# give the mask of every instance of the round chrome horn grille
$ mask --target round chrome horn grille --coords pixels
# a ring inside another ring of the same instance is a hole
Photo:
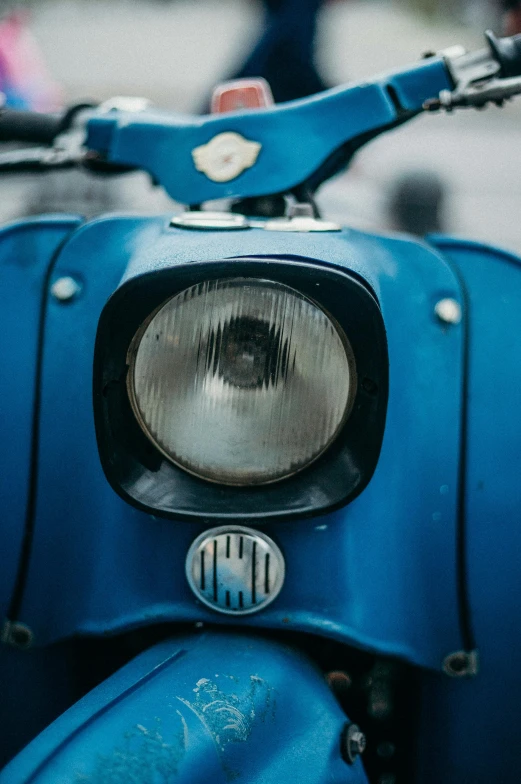
[[[278,546],[266,535],[257,531],[239,526],[230,525],[207,530],[193,542],[188,553],[186,563],[186,573],[189,584],[198,599],[216,611],[232,615],[246,615],[263,609],[277,597],[283,585],[285,573],[284,558]]]

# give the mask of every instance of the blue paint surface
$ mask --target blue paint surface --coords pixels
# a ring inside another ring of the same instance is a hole
[[[475,679],[459,681],[433,676],[425,679],[422,701],[427,706],[422,723],[419,781],[430,784],[446,781],[461,784],[486,784],[491,781],[507,784],[517,784],[520,778],[521,698],[521,626],[519,622],[521,615],[521,418],[519,414],[521,399],[521,260],[513,255],[478,244],[444,238],[433,238],[436,245],[459,270],[467,290],[470,334],[468,455],[466,485],[468,585],[471,614],[480,660],[480,673]]]
[[[303,784],[365,784],[367,780],[360,759],[350,766],[340,758],[340,737],[346,718],[321,675],[305,658],[290,648],[252,636],[208,632],[165,642],[151,648],[87,695],[40,735],[0,776],[0,784],[116,784],[133,781],[153,784],[172,781],[189,784],[206,781],[222,784],[239,780],[272,784],[293,780]]]
[[[5,226],[0,232],[0,444],[0,559],[0,619],[4,619],[12,595],[24,533],[31,461],[31,446],[39,329],[43,290],[47,272],[56,250],[78,223],[78,217],[51,216]]]
[[[463,301],[461,289],[444,256],[459,270],[469,297],[470,343],[468,471],[466,481],[468,578],[472,620],[482,663],[478,678],[455,682],[438,673],[424,674],[418,760],[416,779],[423,782],[517,782],[519,724],[519,570],[513,554],[521,551],[518,409],[521,363],[517,361],[521,314],[520,260],[476,244],[436,239],[439,256],[423,244],[399,238],[390,239],[350,231],[322,236],[262,232],[200,233],[169,229],[164,218],[121,218],[98,220],[76,231],[60,254],[50,280],[69,273],[83,281],[82,295],[68,306],[48,302],[43,373],[38,498],[30,572],[20,619],[33,627],[39,646],[79,633],[100,635],[163,620],[229,623],[196,603],[185,582],[183,558],[200,525],[156,520],[125,505],[111,490],[101,472],[95,444],[90,396],[93,345],[98,316],[107,298],[136,263],[148,258],[151,267],[242,255],[282,255],[322,260],[362,274],[377,292],[387,329],[391,367],[388,419],[380,463],[368,489],[347,508],[325,517],[265,527],[287,556],[288,578],[282,593],[268,610],[241,621],[239,625],[304,630],[437,669],[446,654],[461,647],[456,608],[456,515],[462,344],[460,327],[442,327],[433,317],[433,304],[445,295]],[[103,757],[111,753],[102,738],[112,739],[116,757],[127,742],[139,749],[161,745],[161,730],[121,736],[123,724],[117,716],[109,733],[101,722],[78,736],[78,754],[85,759],[83,739]],[[30,766],[70,731],[70,717],[70,712],[18,764],[22,781]],[[31,700],[45,704],[53,664],[49,658],[34,681]],[[3,678],[12,679],[14,663],[2,656]],[[30,258],[27,245],[22,244],[23,258]],[[214,751],[214,764],[217,777],[219,754]],[[204,732],[197,744],[210,743]],[[67,741],[66,754],[76,753]],[[42,277],[33,284],[42,291]],[[207,654],[198,661],[198,673]]]
[[[307,99],[278,105],[273,108],[202,117],[151,111],[134,114],[111,114],[91,120],[88,125],[88,147],[103,153],[112,162],[132,165],[149,172],[174,199],[186,204],[193,204],[226,197],[256,196],[287,191],[307,179],[340,146],[361,135],[392,124],[400,117],[389,91],[389,87],[405,113],[419,111],[426,100],[437,96],[441,90],[451,89],[450,79],[442,58],[430,58],[400,72],[387,74],[370,82],[334,89]],[[257,162],[233,180],[224,183],[214,182],[195,168],[192,150],[207,143],[218,134],[231,131],[262,145]]]
[[[342,511],[309,520],[264,526],[286,554],[287,580],[279,598],[267,610],[239,621],[241,625],[308,631],[437,669],[447,653],[461,646],[456,605],[456,515],[461,377],[461,329],[444,330],[433,317],[434,303],[442,296],[460,296],[457,282],[444,260],[426,246],[406,239],[387,239],[351,231],[319,236],[250,230],[243,232],[190,232],[168,228],[165,219],[116,218],[96,221],[79,230],[60,255],[54,274],[76,276],[84,282],[83,295],[68,307],[49,304],[43,370],[40,463],[33,552],[20,620],[32,627],[39,646],[78,633],[98,635],[161,621],[206,621],[229,624],[229,619],[201,606],[192,595],[183,572],[187,548],[202,529],[198,524],[155,519],[126,505],[110,488],[101,470],[95,442],[91,399],[93,346],[99,313],[133,259],[150,259],[150,266],[238,256],[279,254],[319,260],[358,272],[369,280],[380,299],[387,330],[391,368],[388,418],[380,461],[372,481],[362,495]]]

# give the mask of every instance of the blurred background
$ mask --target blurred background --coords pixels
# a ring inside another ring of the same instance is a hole
[[[263,4],[252,0],[35,0],[22,3],[0,3],[3,19],[14,9],[22,9],[23,25],[45,64],[49,102],[68,104],[86,99],[101,100],[116,95],[143,95],[164,108],[199,113],[214,84],[236,72],[263,30]],[[519,218],[521,203],[521,98],[500,109],[494,107],[478,112],[465,109],[453,115],[426,115],[372,142],[358,154],[351,169],[320,190],[317,200],[325,216],[345,223],[379,230],[397,225],[392,203],[403,179],[410,172],[426,172],[427,189],[440,185],[440,224],[446,231],[493,243],[521,253],[521,228]],[[322,4],[317,20],[316,63],[323,80],[330,86],[360,79],[415,61],[425,52],[460,43],[470,48],[483,47],[483,30],[489,27],[501,32],[499,3],[489,0],[333,0]],[[107,182],[85,175],[53,173],[37,180],[31,177],[4,178],[0,184],[0,219],[8,220],[27,213],[65,209],[91,214],[106,209],[175,211],[176,207],[159,189],[153,189],[143,174]]]

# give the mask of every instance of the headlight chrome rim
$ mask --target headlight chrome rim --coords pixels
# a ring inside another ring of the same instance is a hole
[[[351,415],[358,388],[358,378],[354,352],[345,331],[335,318],[315,299],[284,282],[262,277],[233,276],[207,279],[174,293],[160,303],[149,315],[138,328],[128,348],[127,357],[128,370],[126,379],[127,391],[133,413],[142,431],[153,446],[173,465],[202,481],[234,488],[260,487],[276,484],[301,473],[315,463],[332,448],[346,425]],[[233,287],[248,285],[271,287],[280,291],[287,292],[305,302],[323,316],[332,328],[342,347],[345,361],[347,391],[343,413],[332,432],[322,446],[310,458],[280,475],[268,478],[249,478],[233,481],[230,476],[224,478],[220,476],[214,477],[197,470],[168,451],[152,433],[140,406],[136,389],[135,372],[138,353],[144,336],[154,320],[172,301],[189,291],[207,284],[215,286],[223,285]]]

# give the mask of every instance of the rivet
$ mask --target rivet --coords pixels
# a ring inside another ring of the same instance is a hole
[[[436,315],[441,322],[454,325],[459,324],[462,317],[461,305],[454,298],[443,298],[436,303],[434,310]]]
[[[81,286],[73,277],[65,276],[64,277],[58,278],[52,285],[50,290],[53,297],[58,301],[62,303],[70,302],[78,295],[81,290]]]

